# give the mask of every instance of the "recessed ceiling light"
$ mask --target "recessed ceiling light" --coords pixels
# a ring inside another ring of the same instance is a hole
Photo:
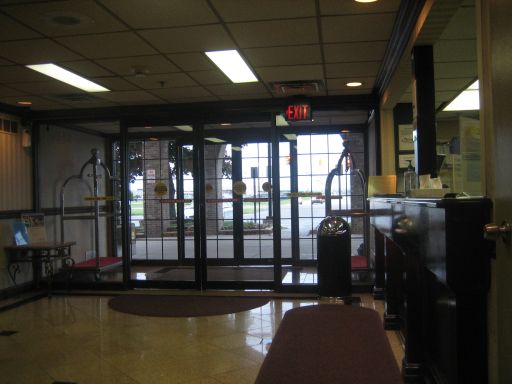
[[[32,105],[32,102],[30,101],[17,101],[17,104],[21,105],[26,106]]]
[[[221,51],[210,51],[205,53],[223,72],[233,83],[257,82],[258,81],[256,77],[240,55],[237,50],[225,50]]]
[[[28,65],[26,67],[73,86],[83,90],[87,92],[106,92],[110,90],[90,81],[63,68],[51,63],[46,64]]]
[[[355,0],[356,2],[363,3],[368,3],[375,2],[378,0]]]
[[[353,81],[355,82],[350,82],[346,83],[346,86],[351,87],[358,87],[362,86],[362,82]]]
[[[287,140],[292,141],[297,141],[297,135],[295,134],[283,134],[283,135]]]
[[[286,120],[283,115],[279,114],[280,115],[276,115],[276,126],[289,126],[289,124]]]
[[[150,129],[153,127],[151,126],[144,126],[145,129]]]
[[[480,110],[479,95],[479,81],[477,80],[463,91],[442,110],[445,111],[452,111],[475,110]]]
[[[241,147],[237,146],[232,146],[232,150],[235,151],[241,151]]]
[[[176,128],[183,131],[187,131],[188,132],[193,131],[193,127],[189,125],[175,125],[177,126],[173,126]]]
[[[152,141],[159,141],[159,138],[153,137],[149,137],[149,140]]]
[[[231,126],[231,123],[222,123],[219,125],[224,126]]]
[[[208,137],[210,138],[205,138],[205,140],[207,140],[211,142],[218,143],[222,143],[226,141],[218,138],[212,137]]]

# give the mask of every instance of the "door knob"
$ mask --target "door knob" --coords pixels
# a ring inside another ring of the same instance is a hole
[[[497,241],[501,237],[505,243],[510,243],[511,234],[512,228],[510,224],[505,221],[500,225],[494,223],[486,224],[484,227],[484,238],[493,241]]]

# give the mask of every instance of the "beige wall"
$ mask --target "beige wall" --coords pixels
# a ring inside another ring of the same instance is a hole
[[[381,109],[381,153],[382,175],[396,175],[395,154],[394,127],[393,110],[387,109]]]

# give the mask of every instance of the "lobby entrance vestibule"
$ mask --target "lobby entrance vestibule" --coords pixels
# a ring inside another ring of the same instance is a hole
[[[129,160],[126,184],[129,188],[129,218],[126,222],[130,232],[129,259],[129,285],[136,286],[210,288],[230,288],[315,291],[317,283],[317,226],[326,215],[326,182],[329,172],[337,166],[344,148],[350,148],[353,160],[364,173],[367,165],[365,153],[367,138],[364,125],[317,124],[281,123],[278,116],[276,123],[267,121],[140,127],[128,127],[126,155]],[[364,191],[357,178],[349,172],[336,177],[329,192],[332,209],[346,212],[363,206]],[[362,218],[346,216],[352,227],[352,254],[365,258],[362,268],[370,273],[368,255],[363,251],[365,242]],[[119,250],[122,237],[118,235]]]

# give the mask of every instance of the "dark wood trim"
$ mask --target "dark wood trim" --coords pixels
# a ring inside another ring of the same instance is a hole
[[[411,1],[406,0],[401,2],[395,21],[389,42],[380,68],[376,78],[374,91],[381,96],[390,83],[391,78],[395,72],[408,44],[412,32],[417,22],[421,11],[425,3],[425,0],[417,0]]]
[[[427,174],[437,178],[436,137],[436,119],[435,96],[434,65],[433,46],[417,46],[413,48],[412,55],[413,76],[414,80],[412,85],[415,89],[412,94],[417,96],[413,101],[414,105],[413,112],[413,128],[416,129],[415,154],[416,164],[415,168],[418,175],[423,175]]]
[[[250,121],[267,121],[269,112],[281,112],[290,100],[286,98],[270,99],[262,99],[195,103],[141,106],[129,106],[102,108],[44,111],[34,111],[29,115],[33,121],[48,122],[79,122],[115,121],[123,118],[128,126],[156,125],[160,123],[166,125],[171,121],[175,124],[187,124],[198,122],[220,123],[228,120],[232,123]],[[309,99],[312,110],[369,110],[378,107],[378,99],[375,94],[367,95],[348,95],[313,97]]]

